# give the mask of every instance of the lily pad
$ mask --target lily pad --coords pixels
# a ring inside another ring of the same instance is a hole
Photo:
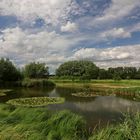
[[[24,98],[12,99],[8,101],[7,100],[7,104],[9,104],[17,106],[31,107],[35,107],[46,106],[50,104],[57,104],[64,103],[65,99],[64,98],[56,97],[33,97],[31,98]]]
[[[78,97],[95,97],[99,96],[99,95],[92,93],[88,93],[80,92],[78,93],[74,93],[71,95]]]

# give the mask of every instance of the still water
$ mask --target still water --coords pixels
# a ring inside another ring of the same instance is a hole
[[[71,96],[73,95],[71,94],[76,92],[76,89],[72,88],[62,88],[58,87],[60,88],[50,89],[31,89],[21,88],[13,89],[13,92],[8,95],[9,96],[4,97],[0,97],[0,102],[5,102],[10,99],[22,97],[40,97],[44,96],[53,97],[61,97],[65,98],[65,103],[61,104],[49,105],[46,107],[50,110],[56,111],[61,110],[70,110],[73,112],[83,116],[87,121],[89,126],[93,128],[94,127],[97,125],[104,126],[108,124],[116,123],[122,121],[123,117],[122,118],[123,115],[121,114],[129,112],[130,113],[134,113],[138,111],[140,111],[140,102],[132,101],[132,100],[120,97],[112,96],[107,96],[89,97],[85,98],[83,97],[79,97]]]

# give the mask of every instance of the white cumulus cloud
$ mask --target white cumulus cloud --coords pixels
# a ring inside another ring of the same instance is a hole
[[[16,0],[0,0],[0,15],[11,15],[15,16],[20,20],[24,21],[25,22],[32,22],[39,18],[43,19],[47,24],[51,24],[55,25],[59,23],[67,20],[69,16],[69,14],[78,14],[81,12],[80,9],[79,5],[75,2],[71,0],[20,0],[22,1]]]
[[[78,29],[78,25],[75,24],[77,23],[73,23],[69,21],[68,21],[66,25],[62,26],[61,27],[61,31],[64,32],[73,32],[77,30]]]
[[[114,28],[112,29],[101,33],[101,37],[106,38],[130,38],[131,37],[131,33],[129,31],[125,31],[125,29],[123,28]]]
[[[65,59],[66,61],[65,56],[68,52],[67,52],[71,47],[77,43],[78,43],[79,40],[71,37],[69,36],[65,36],[58,34],[55,32],[54,31],[52,32],[43,31],[35,33],[31,33],[27,30],[22,30],[21,28],[17,27],[15,28],[8,28],[2,31],[2,33],[0,36],[0,57],[7,57],[11,59],[20,65],[23,65],[29,62],[34,61],[42,61],[47,63],[50,64],[52,63],[56,65],[56,64],[64,61]]]
[[[73,59],[86,59],[91,60],[97,64],[98,66],[105,67],[109,67],[126,66],[134,66],[139,67],[140,65],[140,61],[139,63],[140,58],[140,54],[139,56],[140,50],[140,46],[139,44],[137,45],[122,46],[118,46],[111,48],[93,48],[83,48],[75,52],[73,56]]]

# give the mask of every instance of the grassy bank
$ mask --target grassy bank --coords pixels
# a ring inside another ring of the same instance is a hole
[[[110,95],[128,97],[132,99],[133,100],[140,100],[140,80],[123,80],[119,81],[109,80],[97,80],[85,81],[81,81],[63,80],[53,80],[53,82],[55,82],[57,87],[67,88],[77,89],[77,92],[75,93],[73,93],[73,95],[81,97],[87,97],[102,96],[106,95],[108,96]]]
[[[85,130],[85,122],[83,118],[68,111],[54,112],[56,113],[46,110],[48,109],[42,108],[15,108],[11,106],[5,105],[0,105],[0,139],[3,140],[46,140],[44,139],[51,140],[79,140],[85,139],[84,135],[83,130]]]
[[[140,138],[140,114],[138,113],[136,114],[131,116],[129,115],[126,116],[124,122],[116,126],[109,126],[101,130],[97,131],[92,134],[94,135],[90,137],[89,140],[139,140]]]
[[[97,87],[101,87],[116,88],[124,88],[135,87],[139,87],[140,85],[140,80],[122,80],[118,81],[112,80],[92,80],[88,81],[74,80],[76,81],[68,80],[64,80],[60,79],[62,80],[55,79],[51,79],[51,81],[56,83],[57,86],[73,86],[73,85],[77,86],[81,86],[87,84],[91,86]]]
[[[32,87],[55,87],[55,86],[54,82],[50,81],[46,79],[25,79],[21,82],[21,86],[24,87],[29,87],[27,88]]]
[[[47,79],[23,79],[22,81],[12,82],[1,82],[0,85],[1,88],[5,88],[9,87],[7,88],[12,87],[24,87],[28,88],[37,87],[41,88],[42,87],[47,87],[54,88],[55,87],[55,83],[54,82]]]
[[[130,116],[131,115],[127,115],[126,118],[123,123],[113,126],[110,125],[105,128],[101,129],[95,130],[94,129],[92,133],[88,133],[88,128],[86,131],[86,123],[82,117],[68,111],[52,112],[48,110],[45,108],[16,108],[12,106],[0,104],[0,140],[136,140],[140,139],[140,114],[138,113],[134,115]]]

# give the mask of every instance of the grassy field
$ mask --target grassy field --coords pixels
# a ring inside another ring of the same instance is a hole
[[[76,80],[78,81],[66,80],[53,80],[54,83],[55,81],[56,87],[69,88],[74,88],[79,90],[79,93],[76,95],[75,93],[72,95],[87,97],[98,96],[102,95],[101,96],[107,95],[119,96],[128,97],[132,99],[133,100],[140,100],[140,80],[122,80],[118,81],[110,80],[96,80],[86,81],[82,81]]]
[[[98,80],[84,81],[74,80],[76,81],[68,80],[53,80],[51,81],[55,82],[57,86],[74,86],[74,85],[78,87],[87,84],[94,87],[98,87],[113,88],[127,88],[136,87],[140,87],[140,80],[122,80],[118,81],[110,80]]]

